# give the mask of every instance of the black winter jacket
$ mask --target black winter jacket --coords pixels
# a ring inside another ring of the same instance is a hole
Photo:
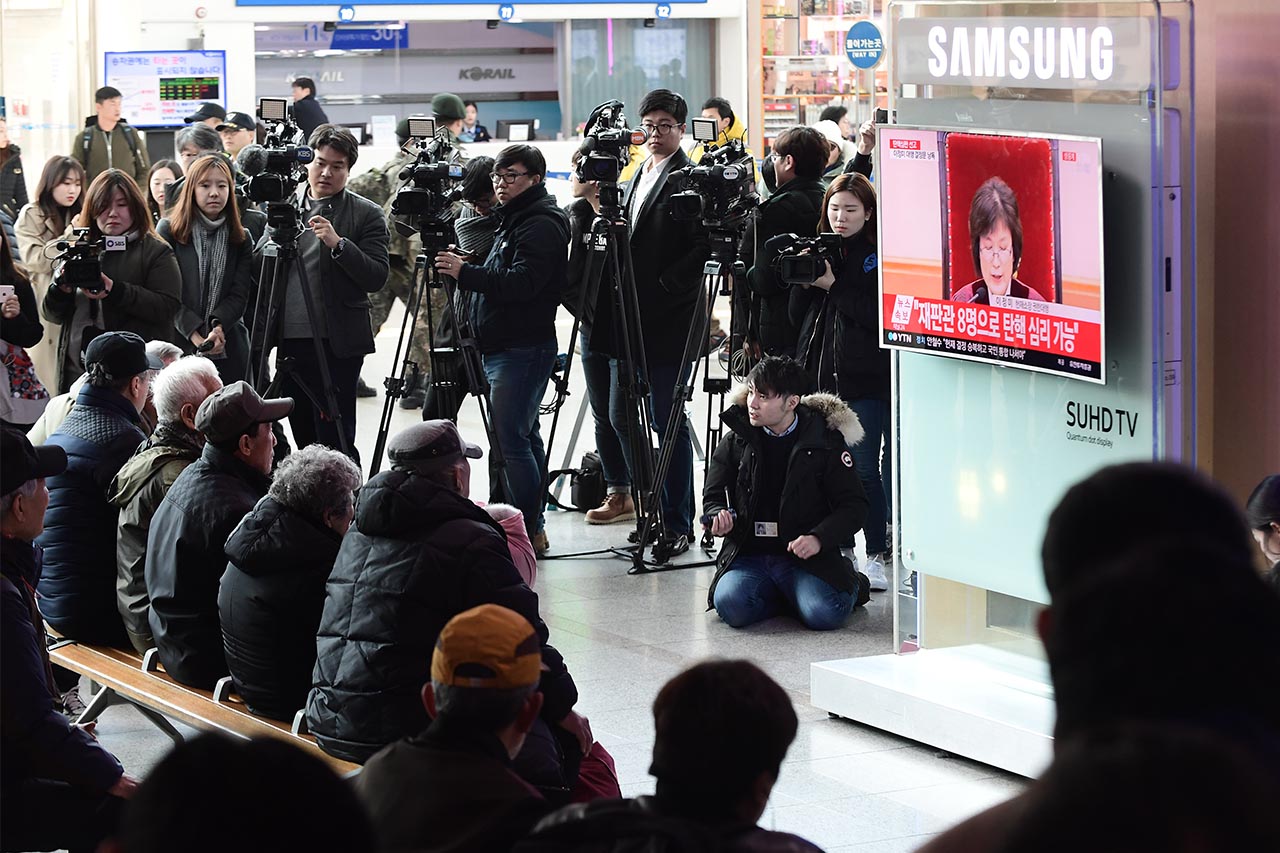
[[[835,281],[828,293],[814,287],[792,289],[791,316],[800,324],[800,345],[796,358],[816,380],[819,390],[833,393],[847,401],[865,398],[888,400],[890,395],[890,353],[879,346],[881,337],[879,313],[878,258],[875,245],[862,232],[844,242],[844,259],[835,272]]]
[[[289,508],[267,495],[246,515],[227,540],[225,551],[229,560],[218,591],[218,607],[226,662],[240,696],[253,713],[288,721],[306,703],[316,656],[316,638],[325,596],[325,586],[342,541],[336,531]]]
[[[128,647],[124,627],[116,607],[116,535],[118,508],[108,501],[107,490],[122,466],[146,438],[138,426],[140,417],[132,403],[117,392],[85,385],[79,392],[74,408],[46,443],[63,447],[69,458],[65,473],[47,479],[50,495],[44,530],[38,541],[45,551],[43,573],[39,582],[42,610],[47,621],[65,635],[92,644]]]
[[[28,191],[21,156],[21,150],[17,145],[10,143],[8,156],[0,167],[0,211],[7,215],[12,222],[16,222],[20,211],[29,202]],[[15,241],[12,246],[17,249]],[[10,234],[10,241],[14,236]]]
[[[43,337],[44,329],[40,319],[35,293],[30,283],[25,278],[16,278],[12,281],[4,281],[0,283],[12,285],[19,300],[20,314],[14,318],[0,317],[0,340],[15,346],[32,347],[39,343]]]
[[[495,209],[501,223],[484,265],[464,264],[458,276],[458,288],[480,294],[475,308],[476,328],[482,353],[494,353],[517,347],[530,347],[556,341],[555,318],[561,296],[566,287],[567,256],[570,234],[569,218],[541,183],[527,189],[509,203]]]
[[[152,519],[148,535],[145,575],[151,606],[148,622],[166,672],[180,683],[211,690],[218,678],[228,674],[219,622],[218,586],[227,564],[224,547],[232,530],[267,491],[269,478],[225,450],[206,444],[199,459],[186,468],[168,491]]]
[[[0,796],[34,778],[66,782],[85,791],[101,794],[117,782],[123,771],[121,764],[84,730],[70,725],[66,717],[53,706],[56,692],[45,643],[45,635],[32,590],[40,573],[40,549],[27,542],[7,538],[0,549],[0,653],[0,750],[5,758],[0,763]]]
[[[537,595],[526,586],[512,563],[502,526],[471,501],[413,473],[391,470],[373,477],[360,492],[354,524],[343,542],[328,583],[317,643],[317,661],[307,707],[308,726],[326,753],[362,763],[388,743],[420,732],[429,722],[420,697],[422,686],[429,680],[431,659],[437,637],[450,618],[479,604],[492,603],[507,607],[528,618],[542,640],[544,719],[554,723],[564,718],[577,701],[577,689],[559,653],[547,643],[549,631],[539,615]]]
[[[308,140],[317,127],[330,121],[321,106],[313,94],[309,95],[293,103],[293,116],[295,121],[303,131]]]
[[[755,245],[754,262],[747,274],[747,281],[753,296],[750,326],[750,333],[760,344],[765,354],[795,356],[799,328],[791,321],[789,309],[789,292],[782,282],[774,266],[778,253],[765,248],[768,240],[781,234],[794,233],[805,238],[816,234],[825,190],[820,180],[796,178],[790,181],[758,207],[755,219]]]
[[[806,395],[795,411],[800,421],[780,500],[779,535],[784,542],[809,533],[821,540],[822,551],[807,560],[797,560],[798,565],[839,590],[849,592],[856,588],[851,564],[842,555],[839,547],[863,527],[869,505],[848,448],[862,440],[863,430],[855,414],[840,399],[825,393]],[[729,431],[715,449],[704,487],[704,513],[713,514],[732,507],[738,516],[719,553],[716,572],[707,596],[710,609],[717,582],[729,568],[744,543],[751,535],[760,476],[756,458],[762,441],[768,440],[761,428],[750,425],[746,407],[746,386],[741,386],[720,418]]]

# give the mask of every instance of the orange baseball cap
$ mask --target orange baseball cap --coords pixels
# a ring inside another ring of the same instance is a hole
[[[432,658],[431,679],[443,685],[473,688],[504,689],[525,687],[538,683],[541,673],[541,641],[531,624],[521,615],[507,608],[487,603],[454,616],[440,632]]]

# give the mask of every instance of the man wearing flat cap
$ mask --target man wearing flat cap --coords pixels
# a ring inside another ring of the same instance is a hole
[[[153,517],[147,539],[146,585],[151,604],[149,621],[164,670],[179,683],[210,690],[218,679],[228,674],[224,656],[217,601],[219,582],[228,562],[223,548],[232,530],[268,490],[275,440],[271,425],[293,411],[294,400],[287,398],[262,399],[248,382],[237,381],[209,396],[197,409],[195,427],[207,440],[200,457],[178,476]]]
[[[60,695],[54,683],[34,587],[41,570],[41,549],[32,542],[41,532],[49,499],[46,479],[63,474],[69,462],[62,446],[33,447],[22,432],[5,426],[0,431],[0,632],[0,752],[4,757],[4,771],[0,779],[1,822],[5,850],[94,849],[113,829],[124,802],[138,783],[124,774],[120,763],[97,743],[89,729],[73,726],[58,709]]]
[[[388,743],[420,733],[430,722],[419,692],[431,677],[431,658],[444,626],[456,615],[485,603],[508,607],[529,622],[537,634],[542,672],[538,683],[545,702],[515,762],[516,773],[551,797],[566,796],[577,780],[579,761],[593,746],[588,724],[576,711],[577,690],[559,652],[548,644],[548,629],[538,613],[537,597],[526,585],[512,562],[502,526],[469,499],[471,459],[481,458],[481,448],[464,440],[450,420],[427,420],[392,436],[387,449],[392,468],[371,478],[359,495],[355,518],[330,574],[318,638],[314,685],[307,702],[308,726],[324,751],[361,764]]]
[[[117,507],[108,501],[107,487],[146,436],[140,427],[140,413],[147,401],[152,377],[163,365],[160,359],[148,354],[143,339],[132,332],[106,332],[91,340],[83,356],[88,379],[77,395],[75,406],[45,444],[62,448],[69,459],[66,471],[49,479],[49,506],[39,543],[44,550],[44,567],[38,587],[45,619],[64,636],[88,643],[129,648],[124,626],[115,604]]]

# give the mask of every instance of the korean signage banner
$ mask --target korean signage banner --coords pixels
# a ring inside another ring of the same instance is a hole
[[[133,52],[106,52],[105,57],[105,82],[122,92],[124,118],[139,128],[182,127],[184,117],[193,113],[201,102],[212,102],[226,107],[226,68],[225,51],[137,51]]]

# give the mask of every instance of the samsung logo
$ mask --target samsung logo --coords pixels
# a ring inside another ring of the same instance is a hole
[[[1110,27],[1061,26],[1057,27],[956,27],[932,26],[928,35],[929,59],[928,68],[931,75],[939,78],[949,76],[1012,78],[1021,81],[1032,77],[1044,81],[1055,77],[1061,80],[1102,82],[1110,79],[1114,71],[1114,36]]]

